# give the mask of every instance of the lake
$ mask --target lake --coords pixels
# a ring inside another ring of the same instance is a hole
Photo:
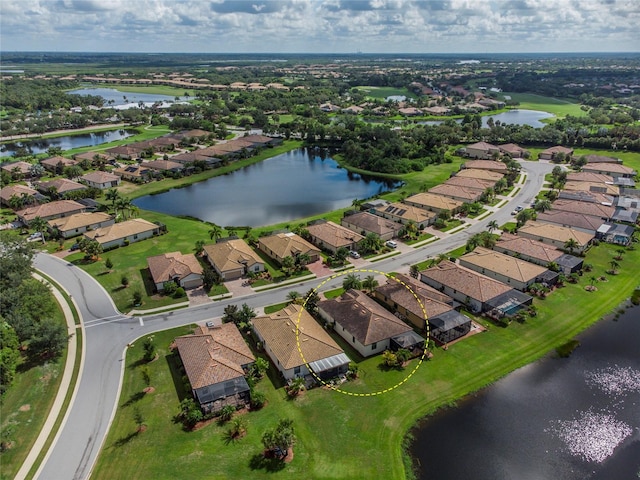
[[[100,96],[104,98],[105,102],[104,106],[122,107],[123,106],[137,106],[140,101],[149,106],[156,102],[175,102],[175,96],[133,92],[125,92],[110,88],[80,88],[66,92],[70,94]],[[179,100],[184,101],[188,100],[192,97],[185,96],[181,96]],[[111,100],[111,104],[107,103]]]
[[[398,183],[353,174],[342,168],[331,158],[324,155],[323,151],[312,149],[297,149],[235,171],[229,174],[216,177],[182,188],[156,195],[150,195],[136,199],[133,203],[140,208],[173,215],[187,215],[224,226],[261,226],[290,221],[350,206],[354,198],[363,199],[394,188]]]
[[[566,359],[552,354],[539,361],[515,371],[491,386],[460,402],[459,407],[444,410],[429,418],[413,431],[415,438],[410,451],[421,468],[419,480],[456,480],[463,479],[486,480],[585,480],[638,479],[640,465],[640,307],[628,310],[616,320],[603,320],[577,337],[582,344]]]
[[[111,131],[80,134],[41,139],[28,140],[3,144],[0,147],[0,157],[10,157],[20,148],[29,148],[33,154],[45,153],[49,147],[59,147],[64,150],[88,146],[94,146],[113,141],[125,139],[135,134],[135,131],[119,130],[113,130]]]
[[[501,124],[505,124],[528,125],[535,128],[541,128],[546,125],[541,120],[555,116],[547,112],[521,109],[516,109],[488,116],[482,116],[482,127],[487,128],[489,119],[492,118],[495,122],[500,121]],[[434,120],[432,121],[419,121],[418,124],[431,125],[439,125],[445,122],[438,120]],[[456,123],[461,123],[463,119],[455,119]]]

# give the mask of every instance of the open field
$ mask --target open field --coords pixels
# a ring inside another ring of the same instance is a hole
[[[57,360],[34,366],[22,362],[18,367],[16,377],[13,384],[2,399],[0,425],[0,429],[13,443],[12,448],[0,453],[0,479],[12,479],[18,471],[29,453],[45,422],[55,399],[62,377],[62,370],[66,360],[67,348]],[[65,322],[61,309],[56,310],[56,321]]]
[[[408,98],[415,99],[417,98],[415,94],[406,88],[387,87],[367,86],[359,86],[355,87],[358,91],[366,95],[370,99],[377,99],[384,100],[390,96],[404,96]]]
[[[163,95],[184,97],[185,93],[189,96],[194,96],[197,91],[186,88],[179,88],[166,85],[157,85],[145,86],[122,84],[92,84],[94,83],[87,84],[83,83],[81,88],[108,88],[123,92],[139,93]]]
[[[567,100],[558,99],[534,94],[517,93],[503,92],[502,95],[511,96],[511,99],[520,102],[518,108],[525,109],[545,111],[553,114],[560,118],[570,115],[575,116],[585,116],[586,112],[580,109],[580,105]]]
[[[535,300],[539,314],[522,324],[514,323],[505,329],[482,320],[488,331],[450,346],[447,351],[437,349],[432,360],[425,362],[403,386],[386,394],[372,397],[357,398],[323,389],[310,390],[295,400],[288,400],[279,380],[275,387],[267,377],[257,387],[267,395],[268,404],[260,411],[247,414],[248,430],[246,437],[234,442],[225,441],[226,427],[213,424],[194,432],[186,432],[171,419],[178,412],[182,391],[172,380],[167,346],[174,337],[187,332],[188,328],[156,333],[155,339],[160,351],[160,359],[148,365],[155,393],[138,395],[144,386],[139,368],[143,342],[137,341],[127,356],[124,382],[118,411],[94,473],[94,479],[130,478],[142,475],[157,478],[340,478],[404,478],[406,473],[400,446],[406,432],[417,420],[553,350],[612,310],[638,286],[635,267],[640,261],[640,250],[626,251],[619,275],[611,276],[603,273],[617,248],[603,244],[587,253],[587,261],[596,267],[591,275],[608,277],[608,281],[595,283],[599,291],[589,293],[583,289],[590,281],[583,277],[579,283],[554,291],[546,300]],[[283,466],[263,461],[260,437],[281,418],[293,418],[298,439],[292,463]],[[391,384],[412,370],[414,359],[405,372],[378,370],[379,356],[359,362],[361,378],[343,388],[349,391],[367,391]],[[135,405],[145,417],[148,428],[145,432],[137,434],[132,412]]]

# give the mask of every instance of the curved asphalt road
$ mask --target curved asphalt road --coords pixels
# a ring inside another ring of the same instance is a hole
[[[53,278],[71,294],[79,309],[85,330],[85,354],[79,380],[79,388],[71,406],[71,413],[61,428],[56,442],[38,473],[37,478],[48,480],[78,480],[88,478],[101,448],[117,406],[123,372],[125,346],[143,335],[223,315],[224,307],[232,303],[244,302],[254,308],[282,302],[290,290],[306,291],[318,285],[318,278],[278,289],[171,312],[132,318],[118,312],[106,291],[91,277],[82,270],[63,260],[46,254],[38,254],[35,260],[35,267]],[[383,271],[396,271],[430,257],[464,245],[470,236],[486,229],[487,222],[494,220],[502,224],[512,219],[510,213],[517,204],[528,205],[538,193],[544,181],[544,175],[551,172],[553,165],[535,162],[522,162],[523,170],[528,175],[524,186],[502,209],[482,221],[451,236],[405,254],[376,262],[372,268]],[[337,278],[323,285],[323,290],[340,286],[343,279]]]

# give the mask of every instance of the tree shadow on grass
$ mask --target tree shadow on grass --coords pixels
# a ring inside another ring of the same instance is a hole
[[[284,461],[280,459],[276,458],[269,458],[264,455],[264,452],[258,453],[252,456],[249,463],[249,468],[252,470],[264,470],[269,473],[274,473],[280,471],[284,469],[286,465]]]
[[[180,402],[190,394],[190,392],[187,392],[184,387],[183,376],[185,375],[183,367],[178,355],[174,353],[175,354],[166,355],[165,358],[169,368],[176,392],[178,399]]]
[[[149,268],[146,268],[138,270],[142,279],[144,285],[146,296],[150,297],[156,294],[156,287],[151,275]]]
[[[135,431],[126,436],[119,439],[114,442],[113,446],[116,447],[121,447],[127,444],[128,443],[133,439],[138,436],[140,432],[139,431]]]
[[[126,402],[122,404],[122,407],[127,407],[136,403],[142,399],[147,394],[143,391],[133,393],[130,397]]]

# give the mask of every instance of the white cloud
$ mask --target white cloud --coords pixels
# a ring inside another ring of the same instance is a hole
[[[640,0],[309,0],[1,0],[0,5],[0,45],[3,50],[199,51],[208,52],[351,52],[358,50],[369,52],[407,52],[572,51],[640,51],[640,41],[636,28],[640,21]]]

